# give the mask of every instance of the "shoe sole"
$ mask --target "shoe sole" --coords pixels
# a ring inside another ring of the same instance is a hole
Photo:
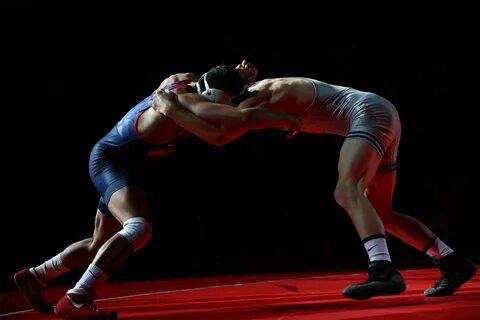
[[[380,296],[395,295],[403,293],[406,289],[406,285],[402,278],[398,276],[394,276],[391,281],[388,282],[374,281],[363,286],[362,289],[356,289],[362,291],[356,293],[352,292],[348,292],[348,287],[343,293],[346,298],[357,300],[365,300],[376,296]]]

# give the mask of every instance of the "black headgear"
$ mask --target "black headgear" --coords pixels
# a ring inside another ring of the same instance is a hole
[[[205,97],[213,102],[225,104],[231,104],[233,99],[237,98],[244,93],[243,89],[239,94],[232,96],[223,91],[222,90],[210,87],[207,80],[208,73],[204,73],[198,81],[196,85],[197,93]]]

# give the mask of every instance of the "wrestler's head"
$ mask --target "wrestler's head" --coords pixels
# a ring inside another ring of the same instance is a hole
[[[196,85],[198,93],[210,100],[217,103],[228,104],[232,104],[232,100],[241,95],[244,91],[244,81],[237,69],[233,66],[222,64],[213,68],[201,76]]]

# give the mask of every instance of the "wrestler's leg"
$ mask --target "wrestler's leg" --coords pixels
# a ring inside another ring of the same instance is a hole
[[[384,222],[386,231],[391,234],[420,251],[424,252],[434,259],[440,270],[442,271],[440,279],[430,288],[426,289],[424,294],[427,296],[440,296],[451,295],[455,292],[476,273],[477,268],[469,259],[455,252],[435,235],[428,227],[418,220],[408,215],[397,212],[392,209],[392,199],[395,186],[396,170],[386,172],[379,172],[370,184],[366,191],[367,196],[374,206]]]
[[[67,268],[72,269],[86,264],[91,262],[102,245],[121,229],[121,225],[115,217],[105,214],[98,210],[97,211],[95,221],[95,226],[92,238],[88,238],[73,244],[66,248],[61,254],[63,263]]]
[[[377,211],[383,221],[386,231],[406,243],[419,250],[424,250],[431,242],[434,237],[433,232],[418,220],[410,216],[396,212],[392,208],[392,202],[396,178],[396,170],[389,172],[379,172],[374,178],[366,190],[365,194]]]
[[[65,318],[77,316],[81,313],[87,313],[90,317],[95,318],[116,319],[116,312],[109,310],[99,310],[94,307],[92,303],[95,298],[95,289],[99,286],[136,250],[140,249],[147,243],[151,236],[152,229],[149,219],[149,210],[144,192],[141,187],[125,186],[114,192],[111,197],[108,203],[108,208],[112,214],[124,227],[104,243],[98,251],[94,259],[74,288],[70,289],[67,293],[58,303],[55,310],[57,314]],[[82,308],[77,308],[80,304]]]
[[[371,203],[364,195],[364,191],[374,176],[381,158],[374,147],[365,140],[360,138],[350,138],[345,140],[341,149],[338,165],[338,179],[335,191],[335,198],[338,204],[342,206],[349,215],[361,239],[377,234],[384,234],[384,229],[383,224],[377,213]]]
[[[370,260],[369,271],[369,279],[365,282],[347,287],[343,292],[346,297],[354,299],[367,299],[377,295],[385,295],[402,293],[406,288],[403,278],[393,267],[386,242],[384,227],[380,218],[372,204],[367,198],[364,193],[375,175],[377,169],[382,157],[378,149],[369,140],[362,138],[347,138],[341,148],[338,166],[338,180],[335,191],[335,199],[348,213],[364,245]]]
[[[150,209],[143,188],[136,186],[127,186],[113,193],[108,205],[109,209],[113,215],[124,227],[121,231],[109,239],[100,249],[93,262],[93,263],[106,272],[110,273],[117,269],[131,253],[142,248],[150,238],[152,232],[150,218]],[[140,231],[127,225],[130,220],[134,219],[133,224],[142,228]],[[132,229],[132,234],[129,233],[129,229]],[[125,234],[126,228],[129,228]]]
[[[92,237],[74,243],[69,246],[60,253],[36,267],[22,270],[18,272],[14,275],[14,280],[17,286],[27,300],[33,308],[43,313],[53,311],[52,305],[46,301],[43,296],[44,289],[52,279],[70,270],[84,265],[91,262],[97,251],[103,243],[119,230],[121,226],[115,218],[104,214],[97,210],[94,232]]]

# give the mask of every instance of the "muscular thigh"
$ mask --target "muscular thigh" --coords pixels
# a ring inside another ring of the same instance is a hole
[[[108,208],[114,217],[122,224],[127,220],[134,217],[142,217],[148,219],[150,218],[150,209],[144,189],[140,186],[129,185],[118,190],[113,193],[108,204]]]
[[[395,170],[398,148],[401,136],[401,123],[397,112],[394,106],[386,100],[374,94],[375,99],[379,99],[383,103],[374,103],[370,101],[371,103],[362,104],[361,112],[353,119],[347,138],[360,138],[364,140],[374,147],[378,154],[381,158],[378,170],[387,172]]]
[[[339,182],[353,183],[363,192],[373,178],[380,162],[381,158],[374,147],[367,141],[361,138],[347,138],[344,142],[341,149],[338,166]]]

